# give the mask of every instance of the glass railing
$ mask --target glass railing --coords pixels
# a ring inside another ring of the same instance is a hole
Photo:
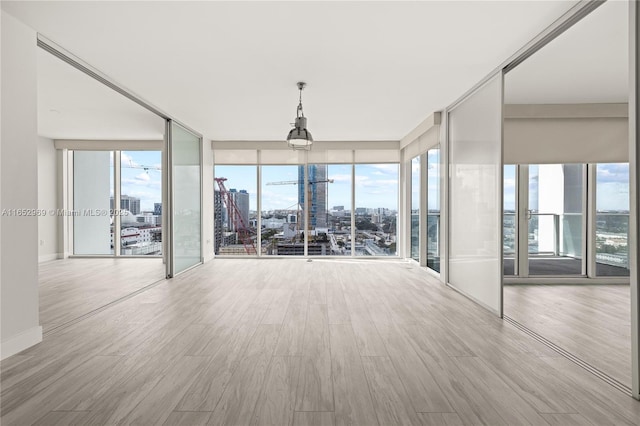
[[[618,213],[598,212],[596,215],[596,262],[611,266],[615,266],[628,269],[629,265],[628,238],[629,236],[629,213]]]
[[[503,215],[503,251],[504,255],[509,256],[515,255],[517,241],[516,226],[516,217],[515,213],[511,212],[505,212]]]
[[[582,214],[576,213],[555,214],[549,213],[538,213],[530,212],[528,226],[528,251],[530,255],[551,256],[560,256],[581,257],[582,249]],[[516,217],[514,212],[508,212],[503,214],[503,253],[509,257],[515,254],[517,242]]]
[[[528,232],[528,240],[529,256],[558,256],[578,258],[582,258],[584,240],[583,235],[583,215],[579,213],[554,214],[548,213],[530,213]],[[595,260],[599,264],[628,269],[629,265],[628,241],[629,235],[629,214],[625,212],[597,212],[596,217],[596,247]],[[516,215],[512,212],[506,212],[503,216],[503,252],[506,257],[514,256],[517,242],[516,223]],[[614,274],[603,270],[598,275]]]
[[[429,211],[427,215],[427,266],[432,269],[438,272],[440,271],[440,252],[439,254],[440,247],[439,243],[440,213],[441,212]]]
[[[419,212],[413,209],[411,216],[411,256],[414,260],[419,261]]]

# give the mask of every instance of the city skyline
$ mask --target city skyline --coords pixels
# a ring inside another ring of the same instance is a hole
[[[382,207],[394,210],[398,209],[398,164],[356,164],[356,204],[361,207],[374,208]],[[281,210],[296,210],[298,203],[298,185],[266,185],[270,182],[298,181],[298,165],[292,165],[272,166],[262,166],[262,211]],[[327,206],[343,205],[346,210],[351,210],[351,164],[329,165],[327,168],[327,179],[333,179],[328,188]],[[257,198],[256,166],[229,166],[223,165],[215,167],[215,177],[224,177],[228,179],[227,183],[228,188],[245,189],[249,193],[251,210],[257,210]]]

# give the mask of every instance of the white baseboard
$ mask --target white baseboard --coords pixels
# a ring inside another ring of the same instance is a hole
[[[40,255],[38,259],[38,262],[41,263],[59,259],[60,257],[58,253],[53,253],[55,254]]]
[[[43,331],[41,326],[36,326],[22,332],[14,336],[7,339],[3,339],[0,345],[0,359],[3,360],[41,342],[43,338]]]

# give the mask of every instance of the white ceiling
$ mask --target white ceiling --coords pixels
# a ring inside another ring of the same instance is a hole
[[[576,1],[476,1],[352,2],[228,2],[206,1],[186,2],[2,1],[2,8],[166,112],[204,134],[206,138],[222,140],[283,140],[295,115],[298,79],[309,83],[302,99],[315,140],[396,140],[402,138],[432,112],[445,107],[571,7]],[[154,138],[162,131],[157,122],[128,101],[120,103],[102,88],[89,88],[91,81],[76,71],[60,69],[53,58],[40,57],[41,132],[56,138]]]
[[[38,129],[40,136],[56,139],[130,139],[134,140],[147,139],[156,140],[164,138],[164,120],[80,71],[43,50],[38,49]]]

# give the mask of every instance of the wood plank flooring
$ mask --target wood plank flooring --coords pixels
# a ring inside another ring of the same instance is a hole
[[[630,290],[629,285],[612,285],[509,285],[504,287],[504,313],[508,316],[624,384],[631,388],[631,357]]]
[[[420,425],[605,424],[640,425],[640,404],[575,365],[445,286],[418,267],[401,261],[269,259],[217,259],[169,281],[164,282],[50,335],[40,344],[1,362],[1,420],[3,425],[83,425],[126,424],[193,425]]]
[[[40,321],[45,333],[55,327],[70,321],[157,281],[165,278],[165,269],[161,258],[134,258],[130,259],[122,258],[115,259],[97,258],[74,258],[43,263],[39,264],[39,283]]]

